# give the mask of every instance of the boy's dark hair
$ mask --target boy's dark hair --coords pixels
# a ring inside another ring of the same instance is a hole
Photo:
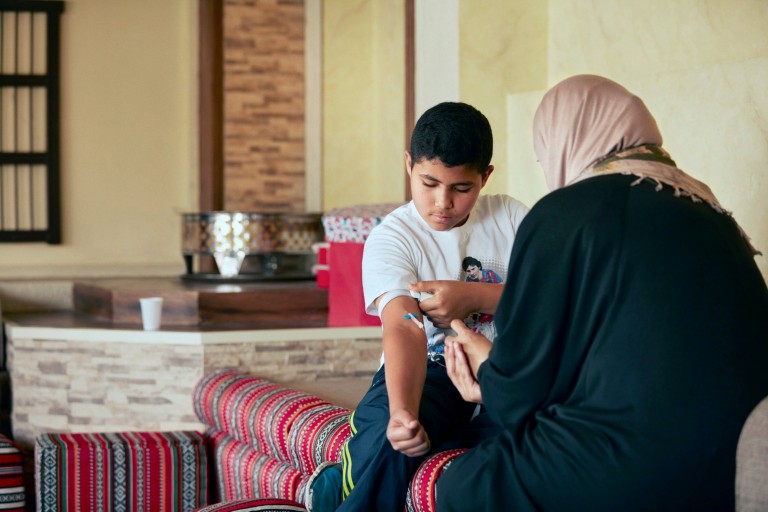
[[[410,152],[413,165],[423,159],[428,160],[438,158],[448,167],[463,165],[475,166],[480,174],[485,172],[491,161],[493,150],[493,139],[491,127],[487,119],[480,111],[468,104],[457,102],[445,102],[436,105],[423,113],[415,125],[410,142]]]

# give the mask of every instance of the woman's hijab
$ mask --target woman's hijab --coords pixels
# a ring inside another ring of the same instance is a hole
[[[647,144],[662,146],[662,137],[653,117],[640,99],[615,82],[602,77],[591,75],[577,75],[561,82],[548,91],[543,98],[534,118],[534,148],[538,159],[544,170],[549,188],[553,190],[571,184],[582,176],[582,172],[599,160],[612,153]]]
[[[630,174],[638,177],[633,186],[645,179],[654,180],[659,191],[663,184],[673,187],[676,195],[685,196],[696,202],[705,201],[718,212],[731,214],[724,210],[708,186],[683,172],[662,147],[663,140],[655,120],[641,99],[620,85],[606,78],[593,75],[577,75],[561,81],[545,94],[534,116],[533,129],[534,150],[543,169],[549,189],[554,190],[591,177],[610,174]],[[742,229],[742,234],[749,244],[749,239]],[[754,254],[761,254],[753,248]]]

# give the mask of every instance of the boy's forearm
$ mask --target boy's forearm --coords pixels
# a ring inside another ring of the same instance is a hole
[[[414,416],[418,415],[419,406],[426,374],[426,347],[427,343],[425,330],[404,315],[411,314],[418,317],[420,313],[416,300],[409,296],[400,296],[391,300],[383,309],[381,316],[383,328],[383,346],[385,375],[391,413],[396,410],[406,409]],[[379,307],[378,300],[375,306]]]
[[[386,382],[389,399],[390,412],[401,409],[405,409],[417,416],[426,373],[426,342],[423,332],[404,326],[407,328],[393,329],[389,332],[385,331],[383,338]]]

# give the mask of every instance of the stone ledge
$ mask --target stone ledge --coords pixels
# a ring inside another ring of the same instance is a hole
[[[88,432],[111,431],[147,431],[168,429],[197,430],[203,427],[196,418],[192,399],[194,387],[205,373],[221,369],[242,371],[317,394],[331,400],[344,400],[339,405],[354,407],[378,367],[381,351],[380,328],[293,329],[262,331],[178,332],[44,327],[11,323],[8,330],[8,366],[13,384],[13,420],[14,438],[28,449],[40,433],[53,431]],[[143,338],[144,342],[128,341],[124,338],[99,340],[99,336],[107,334]],[[174,342],[173,336],[198,338],[196,343]],[[163,342],[149,341],[167,336]]]

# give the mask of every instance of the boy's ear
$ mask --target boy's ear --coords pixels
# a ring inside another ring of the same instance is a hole
[[[489,165],[484,174],[483,175],[482,181],[481,183],[481,187],[484,187],[488,180],[494,169],[494,165]]]
[[[405,160],[406,171],[409,176],[411,175],[412,163],[412,159],[411,155],[408,150],[404,152]]]

